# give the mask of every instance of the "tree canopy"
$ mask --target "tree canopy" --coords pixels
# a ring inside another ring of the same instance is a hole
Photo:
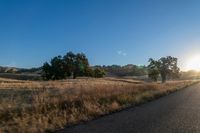
[[[45,62],[42,68],[43,72],[42,76],[44,80],[53,80],[64,79],[72,76],[74,79],[79,76],[94,76],[94,72],[95,73],[90,67],[89,62],[85,54],[81,53],[74,54],[73,52],[70,52],[66,53],[63,57],[61,56],[57,56],[52,59],[51,59],[50,63],[46,62],[46,64]]]
[[[178,78],[179,76],[180,69],[179,68],[177,65],[178,59],[174,57],[168,56],[167,57],[163,57],[158,60],[155,60],[151,58],[149,60],[150,65],[149,63],[148,68],[148,73],[149,77],[155,81],[157,81],[159,75],[160,75],[163,83],[166,82],[167,78]]]

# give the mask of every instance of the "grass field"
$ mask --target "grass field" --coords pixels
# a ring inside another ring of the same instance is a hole
[[[169,93],[196,83],[197,81],[188,80],[180,81],[170,81],[164,84],[158,83],[148,83],[146,82],[128,79],[117,79],[113,78],[95,79],[80,79],[72,80],[74,79],[55,81],[25,81],[6,79],[0,78],[0,132],[19,133],[26,133],[52,131],[63,127],[69,125],[78,123],[82,121],[86,121],[107,113],[122,109],[127,107],[133,105],[139,104]]]

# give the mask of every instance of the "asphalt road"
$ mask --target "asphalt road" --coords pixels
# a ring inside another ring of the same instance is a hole
[[[122,111],[111,115],[105,116],[95,120],[59,131],[58,133],[200,133],[200,83],[190,87],[161,98],[157,100],[135,107],[128,109]]]

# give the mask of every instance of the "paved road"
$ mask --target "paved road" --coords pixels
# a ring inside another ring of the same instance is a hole
[[[111,115],[107,116],[82,124],[59,131],[59,133],[200,133],[200,84],[198,84],[183,90],[182,90],[161,98],[157,100],[144,104],[140,106],[131,108]]]

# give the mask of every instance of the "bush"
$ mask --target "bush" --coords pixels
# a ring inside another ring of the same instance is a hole
[[[105,75],[105,71],[103,69],[97,68],[94,70],[94,77],[97,78],[101,78]]]

